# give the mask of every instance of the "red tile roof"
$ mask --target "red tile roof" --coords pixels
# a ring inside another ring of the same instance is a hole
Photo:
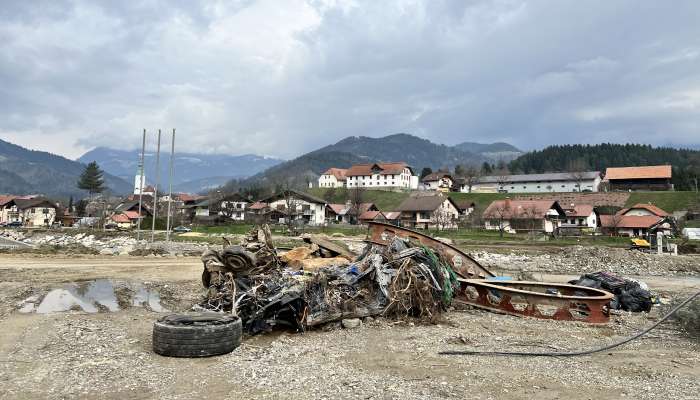
[[[373,169],[378,168],[377,174],[384,175],[398,175],[403,172],[404,168],[408,168],[408,165],[404,162],[393,162],[389,163],[360,164],[353,165],[353,166],[346,171],[346,177],[357,176],[370,176],[374,174]]]
[[[139,219],[140,215],[139,215],[138,211],[126,211],[122,213],[128,217],[126,218],[133,219]]]
[[[331,168],[329,169],[322,174],[325,175],[334,175],[337,180],[342,181],[346,180],[346,175],[347,169],[335,168]]]
[[[605,180],[640,179],[670,179],[672,176],[672,169],[671,165],[660,165],[658,166],[623,167],[615,168],[607,168],[605,178]]]
[[[399,219],[401,215],[401,212],[397,211],[392,211],[390,212],[385,212],[383,213],[386,219],[391,221]]]
[[[490,219],[543,219],[550,209],[560,207],[556,201],[546,200],[497,200],[492,202],[483,213],[483,218]]]
[[[16,198],[16,196],[6,195],[0,195],[0,206],[1,206],[7,203]]]
[[[334,213],[338,215],[342,215],[344,213],[346,206],[345,204],[328,204],[328,206]]]
[[[116,222],[117,223],[129,223],[130,221],[129,217],[127,215],[123,214],[116,214],[111,217],[112,221]]]
[[[254,210],[260,210],[266,208],[268,205],[266,203],[257,201],[259,202],[257,202],[253,203],[249,208],[249,209]]]
[[[364,211],[359,217],[360,220],[365,220],[365,221],[377,219],[376,218],[384,215],[379,211]]]
[[[624,215],[628,212],[633,209],[644,209],[648,211],[656,216],[663,217],[670,216],[667,212],[660,208],[652,204],[638,203],[631,207],[620,210],[617,214]]]
[[[563,207],[565,211],[567,216],[578,217],[586,217],[590,216],[593,212],[593,206],[586,204],[580,204],[572,206]]]
[[[665,219],[657,216],[638,216],[616,215],[601,215],[600,218],[601,226],[608,228],[649,228],[664,220]]]

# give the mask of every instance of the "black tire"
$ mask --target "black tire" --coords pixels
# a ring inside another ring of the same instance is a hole
[[[153,349],[155,353],[165,356],[176,357],[206,357],[230,353],[241,344],[242,326],[240,318],[229,314],[213,313],[188,313],[186,314],[173,314],[163,317],[154,323],[153,330]]]

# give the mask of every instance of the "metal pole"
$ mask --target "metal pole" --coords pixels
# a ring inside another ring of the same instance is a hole
[[[146,134],[146,129],[143,130],[142,149],[140,163],[140,170],[139,193],[139,199],[137,235],[137,241],[140,241],[141,232],[142,212],[142,206],[144,183],[145,154]]]
[[[156,165],[156,178],[154,190],[153,201],[152,231],[151,234],[151,243],[155,242],[154,241],[155,233],[155,227],[157,216],[157,201],[158,189],[160,177],[160,168],[159,164],[160,160],[161,133],[161,131],[159,128],[157,139]]]
[[[175,140],[175,130],[174,128],[172,133],[171,148],[170,160],[169,171],[169,191],[167,212],[166,235],[166,239],[169,243],[170,240],[171,224],[171,214],[172,192],[172,184],[174,169],[174,162]]]

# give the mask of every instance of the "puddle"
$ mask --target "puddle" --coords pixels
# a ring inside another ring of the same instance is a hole
[[[121,282],[117,283],[108,279],[98,279],[96,280],[65,284],[63,287],[51,290],[41,300],[37,295],[26,299],[18,305],[20,313],[35,313],[42,314],[68,311],[73,310],[91,313],[104,312],[115,312],[128,307],[144,307],[156,312],[168,312],[160,303],[160,296],[157,291],[139,283]]]

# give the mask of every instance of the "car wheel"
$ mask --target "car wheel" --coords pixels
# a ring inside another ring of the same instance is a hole
[[[186,314],[174,314],[163,317],[154,323],[153,330],[153,349],[155,353],[165,356],[176,357],[206,357],[230,353],[241,344],[242,326],[240,318],[231,314],[213,313],[188,313]]]

